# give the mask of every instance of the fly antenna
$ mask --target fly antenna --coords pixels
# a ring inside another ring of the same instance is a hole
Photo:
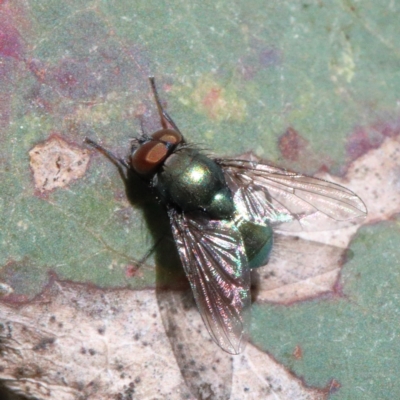
[[[160,118],[163,129],[168,129],[164,114],[165,113],[161,104],[161,103],[156,86],[154,76],[150,76],[149,79],[151,87],[155,100]]]
[[[112,162],[116,165],[119,171],[119,172],[124,179],[125,181],[127,178],[126,171],[130,171],[130,166],[127,161],[123,159],[118,157],[108,150],[91,139],[86,137],[84,140],[84,144],[85,143],[92,147],[103,154]]]
[[[154,76],[150,76],[149,79],[151,87],[156,103],[161,122],[163,129],[168,129],[168,127],[167,123],[169,123],[172,127],[175,130],[183,136],[176,124],[164,109],[161,104],[161,103],[156,86]]]

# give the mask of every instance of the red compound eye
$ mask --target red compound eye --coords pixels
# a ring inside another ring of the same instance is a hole
[[[160,167],[171,151],[171,145],[173,146],[179,144],[182,140],[182,135],[177,131],[169,129],[162,129],[152,134],[150,140],[143,144],[135,151],[131,157],[131,165],[138,174],[146,176],[155,173],[158,167]]]
[[[158,131],[157,131],[151,135],[153,139],[164,142],[169,143],[173,145],[179,144],[182,140],[182,135],[178,132],[174,130],[170,129],[162,129]]]
[[[134,153],[131,158],[131,164],[134,169],[138,174],[143,175],[148,175],[155,172],[158,167],[163,163],[168,154],[168,149],[165,143],[160,142],[156,141],[149,141],[140,146]]]

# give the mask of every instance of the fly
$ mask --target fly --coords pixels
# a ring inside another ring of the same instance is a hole
[[[267,264],[272,249],[274,232],[327,230],[356,224],[367,212],[365,205],[355,193],[337,184],[252,161],[209,157],[199,149],[187,143],[176,124],[162,107],[156,87],[154,77],[150,77],[150,83],[160,118],[162,128],[151,135],[144,134],[133,140],[129,157],[123,160],[86,137],[85,142],[105,154],[125,173],[131,172],[143,179],[165,208],[168,215],[174,240],[185,272],[191,286],[198,309],[212,339],[225,351],[232,354],[238,354],[244,349],[246,334],[246,317],[251,306],[250,285],[250,270]]]

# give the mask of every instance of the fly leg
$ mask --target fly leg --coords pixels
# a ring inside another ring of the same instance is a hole
[[[155,251],[158,246],[162,241],[164,239],[165,235],[163,234],[151,247],[139,261],[137,265],[137,269],[139,269],[146,261]]]

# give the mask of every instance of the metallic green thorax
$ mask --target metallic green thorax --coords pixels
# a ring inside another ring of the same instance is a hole
[[[159,192],[162,198],[168,203],[172,203],[177,206],[183,211],[187,212],[196,211],[204,211],[213,219],[232,219],[235,210],[231,192],[227,185],[221,168],[212,160],[197,150],[190,148],[182,148],[170,155],[165,162],[161,170],[155,177],[153,181],[155,187]]]
[[[162,170],[157,173],[153,180],[154,186],[158,191],[165,202],[173,204],[185,212],[203,211],[213,219],[220,220],[234,220],[242,236],[250,268],[255,268],[266,264],[272,248],[273,240],[272,228],[268,225],[259,225],[246,220],[237,214],[231,192],[226,183],[221,167],[211,159],[195,149],[189,148],[182,148],[169,156],[163,165]]]

